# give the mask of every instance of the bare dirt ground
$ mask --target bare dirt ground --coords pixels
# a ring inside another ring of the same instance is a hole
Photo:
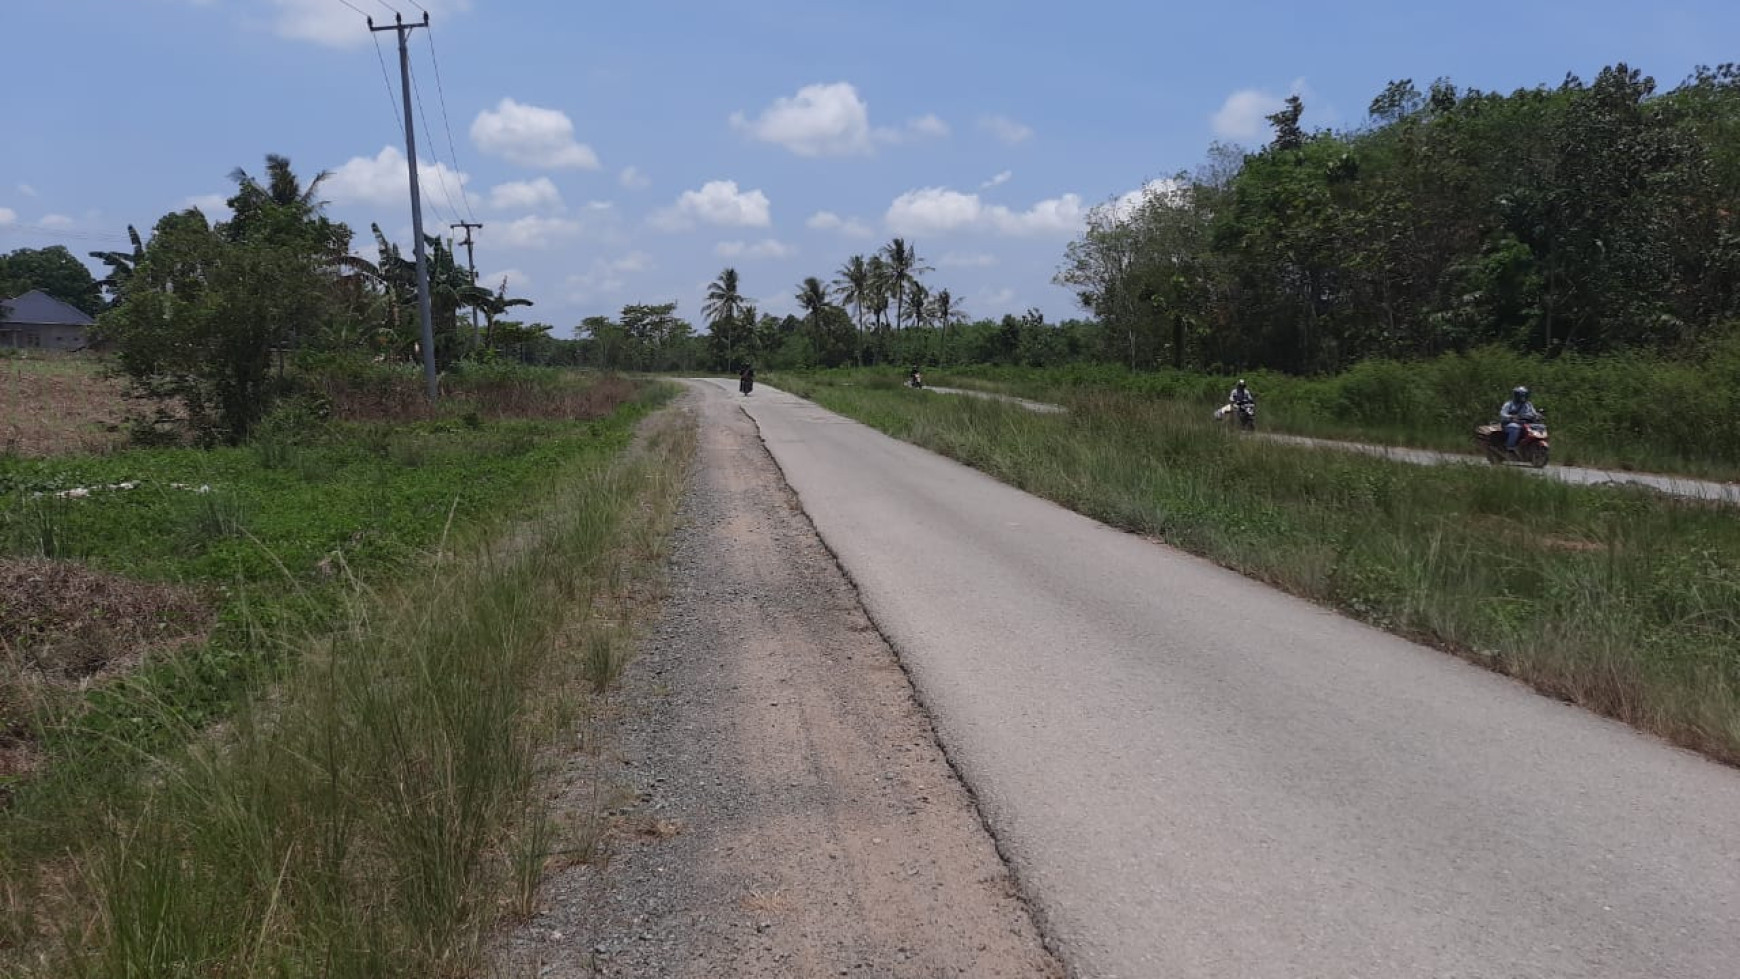
[[[905,674],[811,526],[733,395],[715,390],[686,396],[702,418],[698,464],[673,545],[669,599],[625,678],[616,716],[566,760],[557,811],[583,815],[603,807],[610,822],[597,853],[547,875],[535,912],[502,941],[496,963],[502,975],[563,977],[1062,976],[968,796],[942,754]]]
[[[0,453],[36,457],[73,452],[96,452],[112,448],[124,440],[119,426],[129,407],[121,380],[105,375],[103,362],[85,353],[0,358]]]

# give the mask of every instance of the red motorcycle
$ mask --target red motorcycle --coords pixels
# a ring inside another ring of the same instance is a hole
[[[1507,435],[1504,424],[1488,424],[1477,427],[1475,431],[1475,443],[1484,450],[1489,462],[1495,465],[1511,462],[1524,463],[1535,468],[1542,468],[1548,464],[1550,449],[1548,435],[1543,416],[1532,422],[1524,423],[1517,445],[1514,450],[1507,448]]]

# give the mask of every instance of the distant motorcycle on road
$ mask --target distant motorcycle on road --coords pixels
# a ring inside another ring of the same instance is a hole
[[[1548,464],[1550,452],[1548,432],[1543,416],[1535,421],[1524,423],[1516,448],[1512,450],[1507,447],[1507,435],[1503,424],[1489,424],[1478,426],[1475,430],[1475,442],[1485,453],[1491,464],[1520,463],[1536,468],[1543,468]]]
[[[1235,417],[1240,429],[1246,431],[1255,431],[1256,404],[1253,400],[1245,402],[1229,402],[1214,413],[1215,420],[1224,420],[1230,417]]]

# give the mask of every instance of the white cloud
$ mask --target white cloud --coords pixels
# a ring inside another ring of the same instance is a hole
[[[482,112],[474,120],[470,132],[473,142],[483,151],[525,167],[599,169],[600,163],[592,148],[575,140],[573,123],[566,114],[558,110],[519,103],[511,98],[503,98],[495,109]]]
[[[230,215],[230,209],[228,203],[229,196],[221,193],[206,194],[190,196],[184,199],[183,206],[197,208],[210,220],[227,220]]]
[[[819,211],[806,220],[806,226],[814,230],[827,231],[837,231],[846,237],[870,238],[875,232],[872,228],[856,218],[844,218],[830,211]]]
[[[610,260],[596,259],[586,273],[569,275],[565,281],[569,289],[568,301],[575,303],[587,303],[596,301],[604,297],[621,293],[626,287],[629,277],[652,268],[652,257],[645,252],[633,251],[619,258]]]
[[[562,241],[579,236],[585,228],[579,220],[565,218],[528,215],[503,224],[491,224],[490,229],[490,243],[509,249],[546,249]]]
[[[1003,170],[981,184],[981,189],[990,189],[1001,185],[1013,178],[1013,173],[1009,170]]]
[[[980,128],[988,132],[996,138],[1008,145],[1017,145],[1033,137],[1034,129],[1018,121],[1002,115],[989,115],[982,117],[979,121]]]
[[[18,190],[24,197],[35,198],[39,195],[34,187],[29,184],[20,182],[16,185]]]
[[[752,244],[741,241],[724,241],[717,244],[714,250],[716,255],[723,258],[739,258],[751,260],[789,257],[795,252],[792,248],[774,239],[768,238]]]
[[[974,302],[980,309],[989,310],[1007,310],[1015,299],[1015,294],[1012,289],[1005,287],[996,289],[986,288],[981,290],[976,294]]]
[[[1179,180],[1172,178],[1163,178],[1149,181],[1141,187],[1121,195],[1111,205],[1115,217],[1121,221],[1129,219],[1143,203],[1151,198],[1157,198],[1173,204],[1182,204],[1184,200],[1183,193],[1185,186]]]
[[[778,98],[752,122],[740,111],[731,116],[731,125],[759,140],[779,145],[800,156],[850,155],[871,152],[872,144],[867,105],[849,82],[805,85],[794,96]]]
[[[9,208],[0,207],[0,226],[7,226],[17,222],[17,215],[15,211]]]
[[[395,147],[387,146],[374,157],[354,157],[335,169],[321,187],[322,193],[337,204],[365,204],[383,207],[408,203],[407,165],[404,155]],[[418,170],[425,206],[429,206],[433,195],[445,199],[445,194],[464,193],[464,186],[470,179],[468,174],[451,170],[443,163],[429,164],[420,162]]]
[[[907,131],[915,135],[933,137],[945,137],[950,135],[950,127],[941,119],[932,113],[908,121]]]
[[[907,235],[942,234],[959,231],[981,231],[1013,236],[1072,235],[1082,226],[1086,213],[1079,195],[1069,194],[1037,202],[1025,211],[1016,211],[1005,206],[984,204],[977,194],[969,194],[945,188],[935,187],[910,191],[895,199],[885,216],[885,222],[894,233]]]
[[[652,181],[635,166],[628,166],[623,169],[619,176],[619,183],[625,188],[633,190],[646,189]]]
[[[938,261],[939,266],[946,268],[987,268],[996,266],[999,261],[996,256],[986,253],[976,253],[946,252]]]
[[[1282,108],[1284,103],[1283,97],[1255,89],[1243,89],[1235,92],[1228,96],[1222,106],[1212,117],[1211,122],[1213,131],[1217,137],[1230,140],[1247,141],[1260,137],[1266,125],[1266,117]]]
[[[269,0],[276,12],[272,22],[274,33],[286,39],[307,41],[333,47],[356,47],[369,43],[369,33],[364,16],[332,0]],[[427,8],[433,17],[461,12],[470,9],[470,0],[423,0],[421,6]],[[377,23],[385,24],[387,19],[377,15]]]
[[[650,222],[659,229],[673,231],[693,228],[697,222],[724,226],[767,227],[771,224],[769,200],[761,190],[740,191],[735,181],[717,180],[707,182],[698,190],[685,191],[673,205],[654,214]]]
[[[492,290],[500,289],[505,279],[510,296],[520,292],[532,284],[532,277],[517,268],[509,268],[487,275],[480,275],[477,281],[479,285]]]
[[[40,227],[48,229],[64,229],[71,228],[75,223],[72,218],[59,214],[47,214],[37,221]]]
[[[489,193],[489,204],[493,209],[504,210],[556,212],[563,208],[563,201],[559,190],[549,178],[540,176],[532,180],[507,182],[494,186]]]

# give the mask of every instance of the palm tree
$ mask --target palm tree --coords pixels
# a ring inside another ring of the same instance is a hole
[[[93,251],[88,255],[104,263],[109,269],[109,274],[98,282],[99,287],[107,290],[113,302],[118,302],[121,294],[132,274],[144,257],[144,248],[141,237],[134,226],[128,224],[127,231],[132,247],[132,252],[112,251]]]
[[[827,288],[817,277],[811,276],[804,279],[796,295],[797,304],[808,314],[807,318],[810,326],[813,357],[818,348],[822,325],[822,317],[831,304]]]
[[[855,322],[861,332],[863,328],[863,312],[872,287],[871,270],[863,255],[854,255],[839,269],[833,285],[841,302],[851,304],[855,311]]]
[[[909,304],[912,316],[912,325],[923,327],[929,325],[928,317],[929,311],[929,292],[922,284],[914,282],[909,284],[907,288]]]
[[[708,288],[707,296],[702,308],[710,327],[738,318],[746,304],[739,290],[739,276],[734,268],[726,267]]]
[[[905,299],[910,287],[917,284],[917,276],[931,268],[922,264],[914,248],[902,238],[897,237],[891,240],[882,250],[889,271],[889,290],[893,297],[896,309],[894,325],[898,330],[904,322]]]
[[[483,343],[486,350],[492,346],[497,318],[513,307],[528,307],[534,305],[533,301],[522,298],[509,298],[507,294],[508,282],[504,276],[496,293],[489,293],[485,289],[483,297],[472,297],[471,304],[484,314],[486,324]]]
[[[964,318],[965,313],[963,308],[955,301],[949,289],[942,289],[934,297],[931,304],[931,319],[946,331],[948,327]]]
[[[262,199],[275,205],[300,209],[305,215],[311,216],[324,208],[325,203],[317,199],[319,186],[332,175],[331,171],[321,171],[304,187],[294,172],[289,159],[281,154],[268,154],[266,158],[267,166],[267,183],[263,186],[239,166],[234,168],[229,175],[230,179],[239,185],[237,197],[244,203],[254,199]],[[239,213],[243,207],[232,205],[232,210]]]

